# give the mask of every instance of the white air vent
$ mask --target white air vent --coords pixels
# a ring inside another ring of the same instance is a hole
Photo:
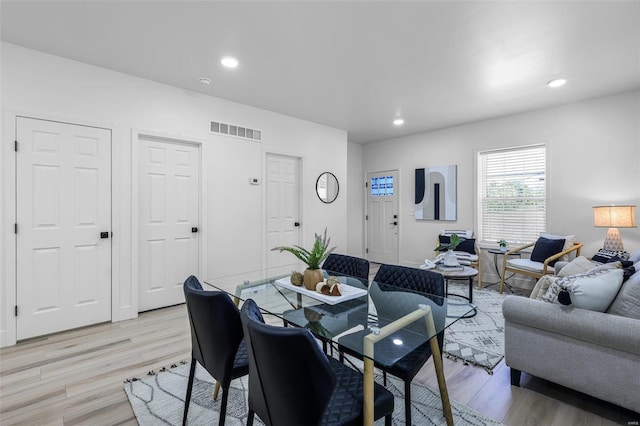
[[[224,123],[212,121],[210,123],[210,131],[211,133],[235,137],[246,139],[254,141],[261,141],[261,130],[252,129],[235,125]]]

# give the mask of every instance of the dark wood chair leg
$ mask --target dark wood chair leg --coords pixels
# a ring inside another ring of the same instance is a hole
[[[192,358],[191,363],[189,376],[188,380],[187,391],[185,398],[185,403],[184,407],[183,420],[182,424],[185,426],[187,421],[188,411],[191,397],[192,389],[194,378],[196,364],[196,360]]]
[[[411,425],[411,386],[411,382],[409,381],[405,381],[405,424],[407,425]]]
[[[219,422],[219,426],[224,426],[226,418],[226,413],[228,398],[229,391],[229,387],[225,387],[227,388],[223,388],[223,396],[221,401],[220,412]]]
[[[510,368],[511,385],[519,387],[520,386],[521,372],[522,371],[512,368]]]
[[[247,421],[246,425],[248,426],[252,426],[253,425],[254,417],[254,411],[250,410],[248,412]]]
[[[387,376],[386,371],[383,371],[383,386],[386,387],[387,385]]]
[[[392,414],[387,414],[389,415],[385,416],[385,426],[392,426]]]

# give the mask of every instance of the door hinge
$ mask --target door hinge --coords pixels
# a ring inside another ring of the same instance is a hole
[[[17,152],[18,152],[18,141],[16,140],[14,144],[14,151]]]
[[[365,215],[365,220],[368,220],[368,215]]]
[[[368,254],[369,251],[367,247],[365,250],[366,255],[367,254]]]
[[[18,232],[18,224],[16,223],[14,223],[14,233],[17,234]]]
[[[18,315],[18,307],[19,306],[15,305],[14,312],[15,317],[19,316]]]
[[[365,182],[365,188],[368,188],[368,182]]]

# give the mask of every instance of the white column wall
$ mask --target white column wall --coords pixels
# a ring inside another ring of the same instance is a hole
[[[12,230],[16,206],[10,196],[13,192],[13,139],[16,125],[11,122],[16,113],[85,124],[94,123],[113,128],[113,250],[114,321],[137,316],[136,297],[137,287],[132,278],[138,275],[132,269],[132,202],[132,139],[132,130],[202,141],[202,176],[206,189],[205,222],[209,229],[201,229],[208,255],[203,268],[209,278],[262,268],[264,258],[264,185],[250,185],[249,177],[260,177],[263,183],[265,157],[268,152],[301,157],[301,220],[304,245],[312,244],[314,232],[321,233],[326,226],[338,251],[347,251],[347,204],[346,193],[347,171],[347,132],[264,110],[181,89],[9,44],[2,43],[0,98],[3,114],[3,122],[0,170],[2,194],[0,243],[0,347],[15,342],[15,319],[11,308],[15,302],[15,277],[11,254],[15,249],[15,239]],[[211,120],[262,130],[262,143],[210,134],[208,130]],[[324,170],[334,173],[341,184],[341,193],[333,204],[323,204],[315,194],[315,181]]]
[[[363,146],[359,144],[348,143],[348,178],[344,190],[349,192],[347,203],[347,231],[348,235],[347,248],[347,254],[358,257],[364,257],[364,252],[363,248],[364,240],[364,224],[363,220],[364,216],[365,193],[364,188],[365,178],[362,166],[362,158]]]

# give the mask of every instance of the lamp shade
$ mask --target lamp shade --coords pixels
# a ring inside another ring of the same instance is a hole
[[[604,227],[625,228],[636,227],[635,216],[635,206],[627,205],[623,205],[619,206],[597,206],[593,207],[594,217],[594,226],[599,227]]]

